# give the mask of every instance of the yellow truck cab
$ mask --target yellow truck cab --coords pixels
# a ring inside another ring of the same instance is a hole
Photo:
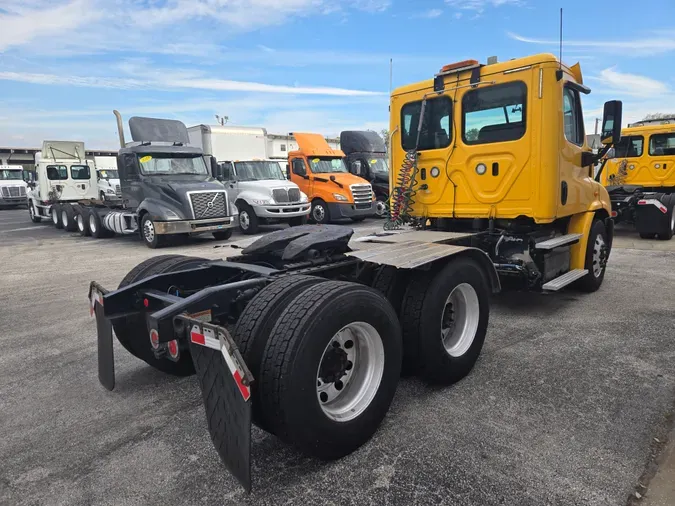
[[[634,224],[642,239],[658,237],[663,240],[670,240],[675,232],[675,119],[670,120],[661,120],[638,122],[623,130],[621,141],[607,155],[598,174],[598,178],[607,189],[611,198],[616,223],[624,222]]]
[[[371,184],[364,179],[349,173],[343,159],[345,155],[341,150],[331,148],[322,135],[309,133],[293,133],[299,149],[288,154],[287,177],[299,186],[301,191],[308,195],[311,206],[310,219],[317,223],[327,223],[336,219],[349,218],[356,222],[376,214],[375,199]]]
[[[610,199],[607,190],[593,178],[593,166],[599,160],[586,143],[581,97],[591,91],[584,85],[580,65],[565,66],[552,53],[484,65],[472,60],[446,65],[433,78],[396,89],[391,95],[390,120],[393,186],[389,228],[395,228],[405,222],[421,223],[438,230],[473,232],[472,241],[487,251],[501,275],[510,274],[528,287],[556,290],[574,282],[592,292],[601,285],[614,234]],[[602,141],[605,146],[601,155],[620,137],[621,102],[613,101],[605,104]]]

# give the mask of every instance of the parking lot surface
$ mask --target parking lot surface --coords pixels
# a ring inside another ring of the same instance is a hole
[[[675,242],[640,241],[632,231],[620,229],[601,290],[589,295],[568,290],[553,295],[507,294],[495,297],[485,349],[471,375],[453,387],[433,388],[413,378],[402,379],[390,412],[372,440],[354,454],[333,463],[303,457],[273,436],[253,428],[253,493],[247,496],[223,467],[207,433],[199,386],[194,377],[178,379],[155,371],[115,344],[118,387],[110,393],[98,384],[95,323],[89,316],[86,294],[91,279],[113,289],[135,264],[157,254],[133,238],[95,240],[31,223],[25,210],[0,211],[0,325],[0,457],[0,504],[182,504],[286,504],[625,505],[652,458],[654,438],[665,440],[675,399]],[[216,258],[238,253],[230,244],[246,245],[253,239],[237,235],[226,244],[203,238],[160,251]],[[354,227],[358,235],[374,231],[382,224],[372,219]]]

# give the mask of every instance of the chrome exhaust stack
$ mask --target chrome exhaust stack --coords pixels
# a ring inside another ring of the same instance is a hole
[[[117,110],[113,110],[113,114],[115,115],[117,122],[118,130],[120,145],[121,148],[125,148],[126,144],[125,143],[124,130],[123,123],[121,115]]]

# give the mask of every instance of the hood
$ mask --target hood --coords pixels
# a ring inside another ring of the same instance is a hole
[[[0,186],[21,186],[25,188],[27,187],[27,183],[23,180],[0,180]]]
[[[280,188],[288,189],[295,188],[299,188],[296,184],[287,180],[259,180],[257,181],[241,181],[238,183],[239,189],[244,190],[258,191],[262,189],[273,190],[271,189]]]
[[[343,184],[346,188],[354,184],[370,184],[370,182],[358,176],[356,176],[350,173],[327,173],[323,174],[316,174],[313,176],[325,179],[329,179],[331,175],[335,176],[336,182]],[[339,187],[333,183],[329,182],[329,183],[337,188]]]
[[[377,132],[371,131],[343,131],[340,135],[340,145],[343,152],[347,155],[354,153],[380,153],[384,154],[386,150],[385,144],[383,139]]]

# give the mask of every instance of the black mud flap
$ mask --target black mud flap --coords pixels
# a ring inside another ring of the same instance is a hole
[[[104,316],[103,296],[109,292],[97,283],[92,281],[89,290],[90,314],[95,315],[96,319],[98,350],[98,374],[100,383],[107,389],[112,391],[115,386],[114,356],[112,330],[112,325],[110,320]]]
[[[227,329],[182,315],[174,319],[175,324],[187,337],[202,393],[209,432],[215,447],[222,461],[226,467],[241,484],[247,492],[251,491],[251,385],[253,378]]]

